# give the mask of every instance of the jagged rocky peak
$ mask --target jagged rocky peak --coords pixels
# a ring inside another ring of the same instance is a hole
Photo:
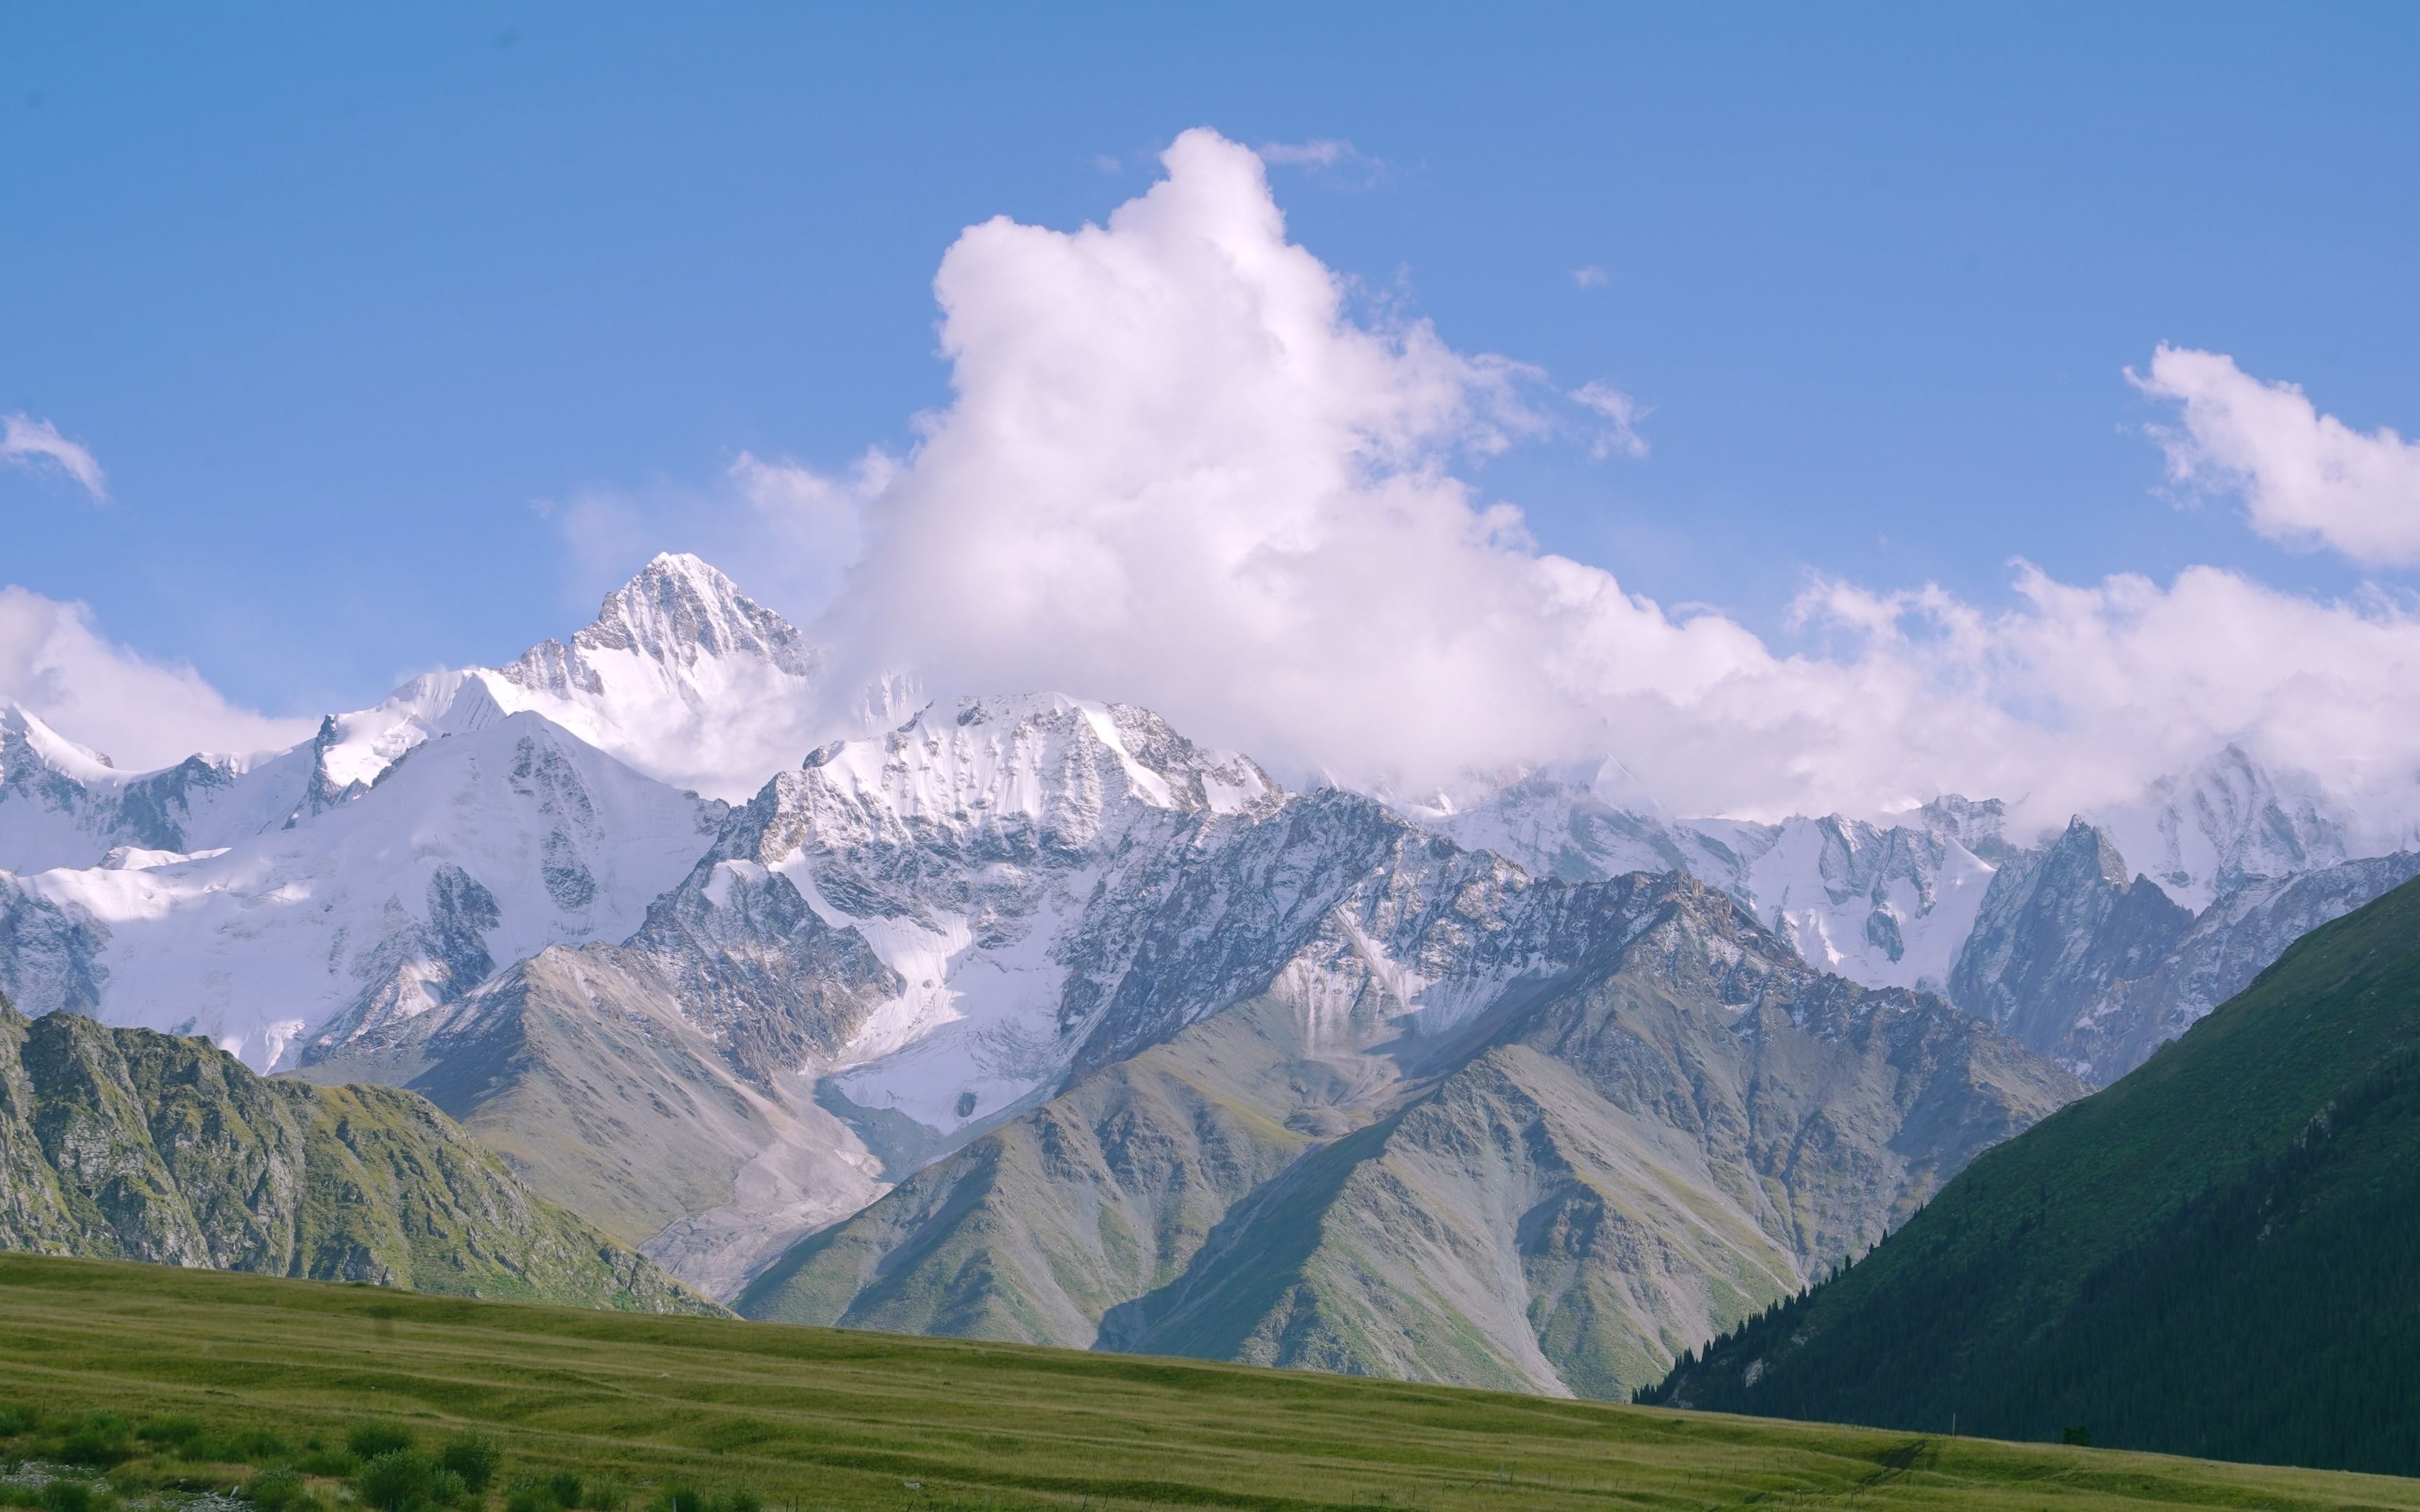
[[[2052,843],[2016,858],[1997,872],[1950,976],[1950,995],[1962,1007],[1992,1022],[2040,1054],[2053,1054],[2077,1023],[2117,982],[2148,975],[2183,940],[2194,917],[2144,875],[2130,876],[2125,858],[2107,831],[2078,817]]]
[[[2006,838],[2007,806],[2001,799],[1971,799],[1960,794],[1944,794],[1914,811],[1917,825],[1934,835],[1958,842],[1971,853],[1997,865],[2018,855],[2018,848]]]
[[[2335,865],[2353,855],[2355,821],[2303,777],[2272,772],[2239,746],[2232,744],[2193,767],[2156,781],[2138,801],[2096,815],[2145,873],[2182,905],[2198,912],[2232,885],[2251,876],[2283,877]]]
[[[2080,874],[2088,870],[2114,887],[2124,887],[2131,879],[2126,859],[2108,832],[2079,816],[2071,817],[2069,825],[2049,847],[2043,864],[2053,876],[2063,872]]]
[[[692,669],[702,660],[750,658],[798,679],[812,678],[819,669],[820,656],[798,629],[779,614],[747,597],[729,578],[701,559],[689,554],[662,553],[654,558],[632,580],[604,596],[597,620],[575,634],[569,645],[550,639],[501,671],[513,684],[560,698],[604,695],[607,687],[597,660],[602,654],[619,653],[669,667]]]

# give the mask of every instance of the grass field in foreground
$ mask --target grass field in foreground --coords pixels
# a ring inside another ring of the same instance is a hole
[[[54,1409],[103,1408],[337,1439],[365,1418],[395,1418],[430,1438],[475,1426],[502,1441],[508,1473],[566,1468],[643,1480],[754,1485],[775,1508],[1066,1508],[1206,1507],[1643,1508],[1849,1506],[1867,1508],[2420,1507],[2420,1481],[1746,1419],[1230,1366],[926,1338],[482,1303],[216,1273],[0,1254],[0,1395]]]

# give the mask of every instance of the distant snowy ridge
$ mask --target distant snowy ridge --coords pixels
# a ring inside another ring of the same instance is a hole
[[[288,1061],[305,1034],[418,1013],[553,943],[625,937],[708,841],[722,807],[681,794],[630,770],[536,715],[521,713],[425,744],[384,773],[372,797],[194,854],[116,849],[115,863],[0,878],[0,934],[42,933],[52,948],[0,960],[0,981],[29,1012],[78,1007],[117,1024],[204,1035],[263,1071]]]
[[[1915,813],[1916,823],[1886,827],[1836,816],[1765,824],[1724,819],[1674,820],[1634,786],[1616,761],[1594,769],[1543,770],[1523,776],[1466,810],[1397,803],[1404,815],[1466,846],[1494,850],[1536,873],[1583,881],[1637,871],[1684,871],[1730,894],[1768,928],[1790,942],[1809,964],[1869,986],[1915,987],[1942,992],[1979,908],[1997,856],[2009,850],[1999,836],[2000,806],[1948,796]]]
[[[1462,807],[1396,803],[1397,811],[1464,844],[1492,848],[1536,872],[1586,880],[1637,870],[1682,869],[1726,891],[1815,965],[1869,986],[1907,986],[1941,993],[2091,1082],[2114,1080],[2243,984],[2300,933],[2341,915],[2420,869],[2407,837],[2373,832],[2303,779],[2272,773],[2234,746],[2154,784],[2134,801],[2074,819],[2066,830],[2020,842],[2007,834],[2007,806],[1947,794],[1886,826],[1834,815],[1769,824],[1722,819],[1674,820],[1618,764],[1534,771],[1504,782]]]
[[[565,641],[547,640],[506,666],[427,673],[373,708],[328,717],[313,739],[282,753],[196,756],[163,771],[129,775],[17,707],[0,708],[0,867],[25,876],[144,856],[132,869],[163,873],[142,890],[121,877],[18,888],[21,898],[86,910],[43,925],[51,941],[135,926],[179,878],[231,874],[234,859],[171,865],[164,858],[234,849],[356,803],[428,742],[476,735],[523,713],[659,781],[738,802],[752,798],[774,774],[825,767],[818,792],[845,783],[853,797],[816,800],[825,813],[888,811],[919,836],[940,835],[962,815],[1021,813],[1041,779],[979,769],[915,771],[934,791],[899,786],[912,764],[865,753],[935,746],[937,720],[985,721],[983,700],[920,714],[913,676],[886,678],[840,715],[848,729],[886,731],[871,740],[830,741],[835,705],[819,681],[826,658],[799,631],[695,557],[662,555],[602,601],[597,619]],[[1394,803],[1404,816],[1468,848],[1493,850],[1537,874],[1586,880],[1637,871],[1684,871],[1724,890],[1816,965],[1865,984],[1951,991],[1999,867],[2039,848],[2008,837],[2003,805],[1947,795],[1887,825],[1833,815],[1769,823],[1671,817],[1614,762],[1533,771],[1485,786],[1466,805]],[[2272,776],[2232,747],[2090,822],[2171,901],[2196,916],[2242,892],[2388,851],[2305,784]],[[1212,809],[1278,800],[1275,783],[1240,756],[1185,777],[1186,792],[1169,791],[1147,752],[1177,738],[1153,717],[1061,699],[1123,756],[1117,779],[1154,805]],[[931,911],[861,922],[881,953],[923,959],[958,929]],[[515,949],[606,937],[568,919],[553,932],[502,940],[486,956],[502,968]],[[876,1018],[905,1034],[929,1018],[904,998]],[[732,860],[709,879],[717,900],[761,863]],[[837,928],[846,914],[812,880],[802,893]],[[1041,705],[990,701],[1010,729]],[[95,957],[92,996],[114,997],[108,964]],[[433,905],[412,904],[395,915],[428,928]],[[270,1042],[258,1026],[228,1026],[256,1050]],[[1001,1043],[1025,1032],[996,1025],[983,1032]]]
[[[316,756],[311,743],[286,751],[250,754],[199,753],[171,767],[145,773],[122,773],[104,755],[72,742],[16,703],[0,702],[0,868],[21,872],[95,864],[122,845],[177,854],[227,843],[240,837],[281,826],[311,805]]]

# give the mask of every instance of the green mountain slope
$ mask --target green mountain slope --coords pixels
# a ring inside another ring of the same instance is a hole
[[[1815,972],[1723,897],[1687,879],[1634,876],[1582,896],[1624,923],[1577,968],[1497,990],[1481,1011],[1426,1028],[1399,995],[1406,973],[1372,946],[1375,927],[1341,909],[1262,994],[1100,1072],[905,1180],[880,1203],[805,1241],[743,1291],[735,1305],[752,1318],[1171,1354],[1560,1394],[1620,1396],[1660,1376],[1680,1349],[1794,1290],[1810,1272],[1879,1237],[1978,1151],[2082,1092],[2074,1080],[1936,999],[1865,990]]]
[[[654,1311],[716,1311],[648,1261],[527,1191],[501,1162],[420,1097],[379,1087],[330,1087],[261,1077],[203,1041],[113,1027],[64,1011],[29,1021],[0,997],[0,1248],[371,1283],[419,1290]]]
[[[2126,1078],[1984,1156],[1863,1262],[1682,1365],[1652,1396],[1675,1404],[1920,1428],[2043,1439],[2083,1427],[2096,1443],[2238,1458],[2409,1473],[2420,1470],[2420,883],[2412,883],[2303,939],[2246,990]]]

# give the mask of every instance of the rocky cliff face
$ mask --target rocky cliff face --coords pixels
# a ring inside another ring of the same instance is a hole
[[[2407,852],[2339,864],[2295,876],[2238,878],[2198,917],[2176,947],[2147,974],[2115,982],[2059,1032],[2055,1023],[2037,1048],[2096,1086],[2116,1080],[2246,987],[2301,936],[2381,897],[2420,872],[2420,855]]]
[[[2194,918],[2145,877],[2129,878],[2123,858],[2102,831],[2078,819],[2052,845],[2011,861],[1997,872],[1948,983],[1954,999],[2032,1046],[2055,1045],[2073,1023],[2121,981],[2148,976],[2164,963],[2190,932]]]
[[[91,1256],[647,1311],[713,1310],[651,1264],[529,1192],[489,1153],[417,1096],[380,1088],[318,1088],[257,1077],[234,1057],[205,1044],[56,1012],[30,1022],[0,1000],[0,1246],[52,1254]]]

